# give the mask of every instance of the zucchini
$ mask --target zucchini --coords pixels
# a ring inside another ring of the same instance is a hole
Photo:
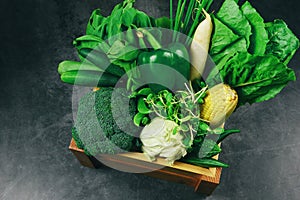
[[[95,50],[87,48],[83,48],[79,50],[79,53],[82,57],[86,58],[87,61],[97,66],[106,72],[114,75],[120,77],[124,75],[125,74],[125,70],[122,68],[118,66],[111,63],[106,54],[97,50]]]
[[[84,63],[73,61],[64,61],[60,63],[58,67],[58,73],[61,74],[62,74],[69,71],[76,71],[80,70],[89,71],[95,71],[100,73],[104,72],[103,70],[96,66],[92,64]]]
[[[79,70],[81,71],[68,71],[62,74],[61,76],[61,80],[66,83],[74,85],[86,86],[93,87],[114,87],[115,85],[119,80],[119,78],[108,73],[100,73],[96,71],[85,71]]]

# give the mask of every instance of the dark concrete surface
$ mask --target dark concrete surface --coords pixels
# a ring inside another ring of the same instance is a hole
[[[294,58],[290,65],[297,72],[298,81],[289,84],[280,95],[270,101],[241,108],[228,120],[227,127],[241,128],[241,133],[226,140],[223,144],[222,160],[230,164],[230,168],[223,170],[221,183],[212,196],[207,197],[193,193],[192,188],[182,185],[159,180],[135,174],[125,173],[106,168],[95,170],[82,167],[68,150],[68,146],[71,138],[70,131],[72,124],[72,111],[71,107],[72,87],[61,83],[56,71],[58,62],[67,59],[77,59],[76,54],[71,42],[75,38],[84,34],[86,23],[93,9],[100,7],[104,14],[108,14],[113,5],[119,1],[99,0],[82,1],[78,0],[1,0],[0,5],[1,24],[0,35],[1,44],[0,63],[0,120],[0,200],[42,200],[59,199],[86,200],[98,199],[102,200],[127,199],[240,199],[260,199],[293,200],[300,199],[300,108],[299,104],[300,90],[300,57],[299,52]],[[300,37],[300,18],[298,14],[299,5],[296,0],[284,1],[253,0],[251,1],[267,21],[277,18],[283,18],[295,33]],[[168,13],[168,1],[151,0],[153,1],[137,0],[136,6],[141,9],[156,17]]]

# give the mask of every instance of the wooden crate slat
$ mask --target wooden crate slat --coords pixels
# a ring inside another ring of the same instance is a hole
[[[131,172],[137,172],[137,170],[142,170],[144,175],[169,181],[188,185],[193,187],[195,192],[199,192],[205,194],[210,195],[218,185],[220,181],[221,172],[221,168],[203,168],[204,170],[200,169],[196,166],[191,165],[186,163],[176,162],[174,166],[166,166],[164,161],[160,160],[153,163],[148,161],[142,153],[129,153],[113,155],[101,155],[100,159],[88,156],[84,153],[84,150],[78,148],[74,140],[72,138],[69,148],[83,166],[94,168],[98,168],[100,164],[99,160],[104,164],[111,167],[111,168],[120,169],[120,165],[124,171]],[[215,157],[216,159],[219,157]]]

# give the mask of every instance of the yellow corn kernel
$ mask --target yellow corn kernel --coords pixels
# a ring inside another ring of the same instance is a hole
[[[207,91],[207,95],[204,99],[204,103],[203,105],[202,103],[200,116],[201,118],[210,122],[210,126],[216,127],[219,126],[224,123],[226,119],[230,116],[235,109],[237,105],[238,101],[238,96],[235,90],[230,87],[229,85],[221,83],[211,88]]]

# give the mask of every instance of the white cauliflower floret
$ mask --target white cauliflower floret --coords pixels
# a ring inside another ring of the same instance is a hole
[[[179,129],[177,124],[175,122],[158,117],[157,117],[152,120],[150,124],[144,127],[140,136],[141,142],[142,140],[143,145],[142,149],[145,155],[152,161],[156,160],[157,155],[158,156],[166,158],[166,159],[171,166],[174,162],[174,161],[179,159],[187,154],[186,150],[186,146],[182,143],[183,137],[177,130]]]

